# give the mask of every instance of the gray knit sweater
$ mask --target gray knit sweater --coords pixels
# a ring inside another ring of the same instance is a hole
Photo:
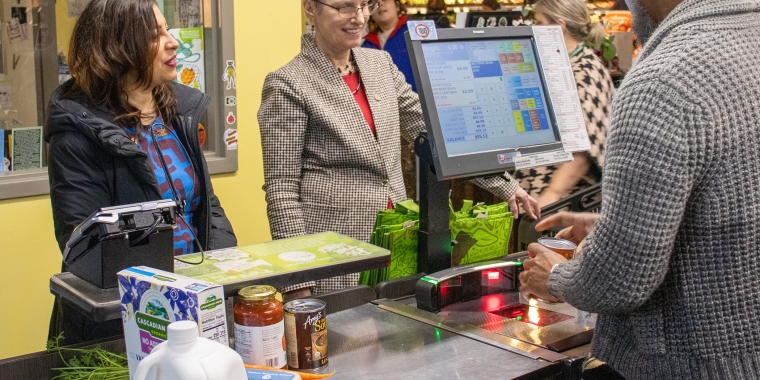
[[[663,21],[642,52],[638,63],[629,73],[614,102],[605,167],[601,215],[584,248],[583,257],[558,266],[549,279],[550,291],[582,310],[599,313],[592,353],[630,379],[760,379],[760,0],[685,0]]]

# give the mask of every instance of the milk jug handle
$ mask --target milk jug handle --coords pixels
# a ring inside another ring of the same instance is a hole
[[[150,369],[159,363],[162,355],[153,354],[147,356],[141,360],[136,370],[132,380],[146,380]]]

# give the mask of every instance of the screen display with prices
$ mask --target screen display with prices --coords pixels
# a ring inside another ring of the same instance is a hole
[[[536,55],[530,38],[513,38],[475,41],[446,41],[425,43],[422,48],[448,157],[556,142],[552,128],[543,85],[536,61]]]

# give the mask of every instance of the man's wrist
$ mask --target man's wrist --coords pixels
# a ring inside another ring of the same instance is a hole
[[[548,278],[547,280],[547,290],[549,294],[550,295],[554,298],[559,300],[561,298],[555,295],[554,292],[551,291],[550,282]],[[557,263],[553,265],[549,273],[549,279],[555,270],[560,264],[561,263]]]

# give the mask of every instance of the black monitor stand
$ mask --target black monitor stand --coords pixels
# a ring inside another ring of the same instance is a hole
[[[449,181],[439,181],[436,176],[430,143],[426,132],[421,132],[415,141],[414,147],[416,155],[420,158],[419,182],[420,186],[420,214],[418,238],[418,273],[434,273],[451,267],[451,257],[452,243],[449,225]]]

